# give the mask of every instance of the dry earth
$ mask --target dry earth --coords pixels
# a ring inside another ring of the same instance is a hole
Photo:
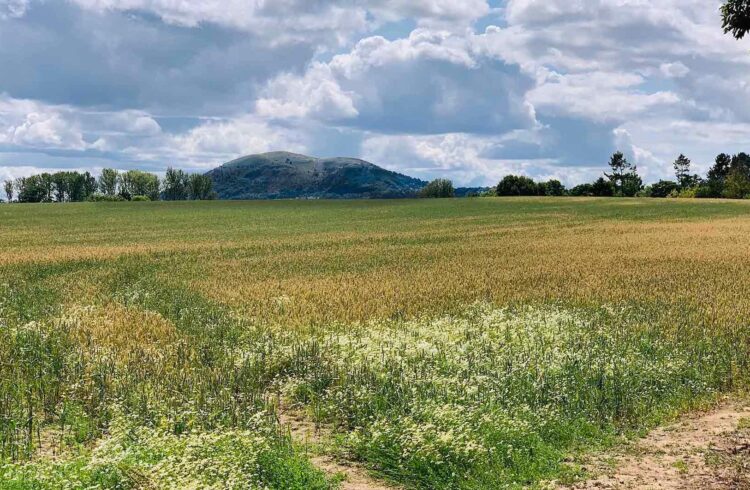
[[[672,425],[652,431],[648,436],[629,447],[620,455],[615,456],[613,464],[606,465],[604,457],[595,465],[602,474],[596,478],[572,487],[578,489],[632,489],[645,490],[720,489],[743,490],[750,489],[750,402],[733,400],[727,402],[713,411],[691,415]]]
[[[311,451],[313,455],[310,459],[314,465],[330,476],[338,476],[342,478],[340,490],[396,490],[397,487],[375,479],[364,467],[351,463],[344,463],[327,455],[317,454],[321,452],[320,448],[330,434],[330,429],[314,424],[305,414],[292,411],[284,411],[280,416],[280,421],[284,427],[288,428],[295,443],[304,447]]]

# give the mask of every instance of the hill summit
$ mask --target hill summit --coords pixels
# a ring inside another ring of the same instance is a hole
[[[325,199],[392,198],[413,197],[426,185],[424,181],[387,170],[366,161],[352,158],[318,158],[286,152],[274,152],[242,157],[227,163],[207,173],[212,180],[219,199]]]

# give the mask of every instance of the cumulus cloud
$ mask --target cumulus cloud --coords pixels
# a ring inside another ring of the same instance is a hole
[[[40,148],[72,149],[79,150],[86,147],[81,131],[77,124],[66,119],[64,108],[44,105],[34,101],[12,99],[5,96],[0,96],[0,145]]]
[[[201,168],[210,168],[242,155],[272,151],[281,149],[292,151],[302,152],[306,150],[307,144],[304,133],[295,131],[288,128],[274,127],[255,117],[248,116],[224,121],[209,121],[185,133],[172,137],[154,150],[160,152],[165,152],[170,156],[181,158],[182,163]]]
[[[669,91],[660,91],[649,93],[639,90],[638,86],[644,83],[644,79],[636,74],[609,72],[611,73],[591,72],[593,73],[564,75],[552,73],[527,93],[527,100],[539,110],[552,115],[572,115],[600,121],[624,121],[652,110],[663,110],[678,104],[680,100],[678,95]]]
[[[329,66],[322,63],[314,63],[303,76],[284,74],[275,79],[269,86],[256,106],[257,112],[261,116],[273,119],[306,118],[310,117],[323,120],[334,120],[352,118],[358,116],[358,110],[354,107],[353,92],[346,93],[338,84]]]
[[[620,149],[639,165],[648,181],[668,176],[675,156],[682,151],[704,169],[715,153],[741,151],[750,137],[750,60],[746,44],[722,35],[717,0],[508,0],[500,4],[483,0],[72,0],[63,3],[35,0],[0,0],[0,64],[5,70],[0,80],[0,105],[0,160],[12,150],[36,167],[41,160],[60,167],[64,153],[97,166],[107,159],[157,170],[177,161],[202,169],[245,153],[282,149],[360,156],[424,179],[446,174],[460,184],[491,184],[508,171],[573,183],[599,175],[612,151]]]
[[[660,65],[660,71],[662,75],[668,78],[681,78],[686,76],[690,73],[690,69],[683,63],[678,61],[673,63],[664,63]]]
[[[193,27],[206,23],[213,23],[237,29],[254,31],[263,30],[280,41],[298,38],[302,35],[308,36],[312,33],[335,32],[340,40],[347,39],[351,34],[364,31],[379,23],[407,18],[417,18],[420,24],[432,25],[439,24],[443,25],[458,24],[464,26],[490,12],[487,0],[369,0],[192,0],[188,2],[176,2],[172,0],[73,0],[79,5],[86,9],[127,11],[138,10],[154,13],[167,22]]]
[[[520,74],[517,67],[476,55],[470,38],[445,31],[433,31],[419,28],[412,32],[408,38],[390,41],[382,37],[371,37],[361,40],[348,52],[335,56],[327,63],[314,63],[300,76],[284,75],[270,81],[258,102],[258,108],[263,115],[281,117],[287,116],[337,120],[339,124],[380,132],[437,133],[462,132],[491,133],[531,127],[536,124],[533,107],[523,97],[533,83],[531,79]]]

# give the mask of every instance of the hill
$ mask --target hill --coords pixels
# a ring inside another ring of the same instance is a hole
[[[426,183],[420,180],[387,170],[365,161],[351,158],[318,158],[286,152],[273,152],[263,154],[246,156],[227,163],[207,173],[214,183],[214,188],[220,199],[285,199],[394,198],[413,197]]]

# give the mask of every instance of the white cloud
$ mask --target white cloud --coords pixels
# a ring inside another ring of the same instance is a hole
[[[55,59],[45,60],[64,88],[42,85],[29,95],[33,73],[0,86],[11,94],[0,97],[0,150],[58,153],[67,150],[162,166],[178,161],[198,167],[216,164],[245,153],[281,149],[300,150],[325,148],[328,153],[350,153],[362,142],[360,156],[424,178],[447,174],[460,184],[491,183],[507,172],[524,173],[542,178],[556,177],[568,183],[598,175],[615,147],[627,152],[649,180],[670,176],[672,159],[682,151],[705,168],[715,153],[740,151],[750,138],[750,58],[746,44],[722,35],[717,0],[509,0],[499,9],[482,0],[70,0],[66,12],[86,19],[84,30],[99,20],[108,22],[94,38],[107,40],[89,53],[85,44],[71,43],[86,52],[55,73]],[[20,64],[6,40],[45,40],[32,48],[78,36],[75,31],[31,23],[51,2],[0,0],[0,19],[18,29],[0,45],[0,63]],[[87,52],[102,66],[112,59],[112,73],[85,66]],[[490,12],[500,24],[475,33],[476,27],[491,22]],[[77,78],[94,88],[69,96],[79,85]],[[128,11],[144,11],[162,19],[167,25]],[[192,123],[176,122],[184,114],[195,116]],[[196,117],[205,122],[191,129]]]
[[[537,110],[556,115],[572,115],[599,121],[623,121],[656,109],[662,110],[678,104],[680,100],[676,93],[665,91],[647,93],[637,89],[645,80],[638,75],[623,73],[594,73],[567,75],[551,74],[535,88],[528,92],[527,99]]]
[[[0,144],[38,148],[52,148],[81,150],[86,147],[81,130],[75,122],[66,119],[66,109],[61,107],[49,106],[33,101],[12,99],[6,96],[0,96]]]
[[[209,121],[183,134],[170,138],[161,146],[154,148],[157,154],[152,156],[156,158],[167,156],[180,159],[180,164],[206,168],[210,168],[243,155],[279,150],[303,152],[308,148],[304,133],[287,128],[274,127],[257,118],[248,116],[226,121]]]
[[[29,0],[0,0],[0,20],[11,18],[15,18],[20,17],[24,15],[28,6]]]
[[[660,65],[660,71],[662,75],[668,78],[682,78],[686,76],[690,73],[690,69],[683,63],[678,61],[673,63],[664,63]]]
[[[418,133],[480,132],[494,132],[533,127],[536,123],[533,107],[524,100],[525,91],[532,86],[532,80],[520,75],[515,67],[479,56],[475,53],[470,37],[445,31],[434,31],[420,28],[413,31],[408,38],[392,41],[376,36],[361,40],[348,52],[335,56],[327,63],[313,63],[303,75],[284,74],[269,82],[257,105],[260,114],[267,117],[306,117],[321,120],[329,120],[366,130]]]
[[[357,116],[358,112],[354,105],[352,93],[345,93],[337,83],[328,65],[321,63],[314,63],[302,77],[286,74],[281,75],[271,82],[267,90],[257,102],[256,111],[262,117],[283,119],[292,118],[305,118],[309,117],[324,120],[333,120],[351,118]]]
[[[97,10],[117,10],[122,11],[139,10],[151,12],[162,18],[165,22],[192,27],[208,22],[273,38],[277,43],[292,40],[309,41],[312,33],[331,34],[342,43],[351,38],[352,34],[366,32],[383,23],[412,17],[418,19],[420,25],[466,27],[470,22],[487,14],[490,10],[486,0],[237,0],[196,0],[186,1],[164,0],[73,0],[83,8]]]

